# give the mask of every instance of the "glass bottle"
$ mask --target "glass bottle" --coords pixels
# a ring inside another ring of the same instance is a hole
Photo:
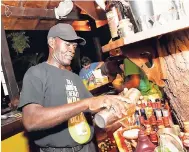
[[[153,114],[153,117],[152,115],[150,119],[151,121],[151,126],[153,131],[158,131],[158,126],[157,125],[156,118]]]
[[[129,35],[134,34],[134,27],[132,23],[131,24],[130,19],[126,16],[126,14],[127,16],[126,11],[123,5],[120,1],[116,1],[115,3],[116,3],[118,10],[117,8],[118,12],[117,11],[119,19],[118,31],[118,35],[121,37],[125,37]]]
[[[146,129],[147,130],[145,130],[147,135],[150,135],[152,129],[150,124],[149,120],[145,120],[144,124],[145,123],[144,125]]]
[[[115,114],[115,109],[112,107],[111,106],[108,110],[107,108],[102,110],[99,112],[95,114],[94,120],[97,126],[101,128],[103,128],[107,127],[107,126],[112,124],[118,120],[119,120],[119,122],[123,125],[129,125],[129,123],[131,123],[129,118],[135,113],[136,107],[134,104],[130,104],[128,105],[127,114],[123,116],[123,117],[119,119]]]
[[[147,108],[146,106],[145,110],[148,120],[153,114],[152,102],[150,101],[147,102]]]
[[[109,0],[105,2],[106,6],[105,8],[106,14],[107,19],[111,35],[112,39],[112,41],[114,41],[118,39],[119,39],[118,30],[119,19],[116,7],[115,2],[114,2],[110,0]]]
[[[136,125],[139,126],[140,126],[140,120],[139,116],[140,118],[139,111],[137,110],[135,111],[135,115]]]
[[[166,128],[165,127],[162,119],[158,119],[157,121],[158,129]]]
[[[140,113],[142,117],[146,120],[147,120],[147,115],[146,117],[145,109],[140,109]]]
[[[169,111],[166,109],[162,109],[163,117],[164,126],[168,128],[169,127],[173,126],[174,123],[172,121],[171,116],[170,118]]]

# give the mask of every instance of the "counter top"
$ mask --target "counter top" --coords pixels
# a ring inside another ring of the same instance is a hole
[[[1,140],[3,140],[12,136],[24,130],[24,128],[22,124],[22,116],[20,112],[16,112],[14,113],[15,117],[12,117],[5,120],[1,120]],[[10,114],[9,112],[8,114]]]

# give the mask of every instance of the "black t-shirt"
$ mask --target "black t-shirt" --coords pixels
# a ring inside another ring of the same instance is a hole
[[[86,89],[81,80],[79,76],[67,70],[62,70],[44,62],[35,66],[30,68],[26,73],[23,80],[23,87],[21,92],[20,101],[19,105],[20,109],[24,106],[28,104],[33,103],[39,104],[45,107],[50,107],[62,105],[68,103],[68,93],[66,87],[68,86],[66,85],[68,81],[72,83],[77,94],[77,98],[81,100],[87,98],[92,97],[92,94]],[[33,132],[30,133],[31,137],[32,137],[36,144],[42,147],[68,147],[78,145],[72,138],[69,133],[68,128],[68,122],[65,122],[53,128],[41,131]],[[94,133],[94,129],[91,122],[90,123],[91,134],[90,141]]]

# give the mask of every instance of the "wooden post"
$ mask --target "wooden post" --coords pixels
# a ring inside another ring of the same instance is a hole
[[[8,46],[7,41],[6,34],[5,36],[5,31],[3,26],[3,22],[0,23],[2,23],[1,28],[1,62],[4,75],[6,84],[7,84],[7,87],[9,95],[10,100],[15,100],[15,98],[19,97],[19,91],[15,77],[13,69],[11,60]]]

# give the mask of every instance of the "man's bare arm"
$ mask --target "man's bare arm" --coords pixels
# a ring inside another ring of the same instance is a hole
[[[25,127],[28,131],[31,131],[45,129],[51,128],[62,123],[62,122],[66,121],[70,118],[78,114],[83,111],[87,110],[88,108],[88,106],[84,100],[82,101],[55,107],[44,107],[40,105],[36,104],[29,104],[24,107],[23,108],[23,123]]]
[[[134,88],[138,88],[140,84],[140,76],[138,74],[134,74],[130,76],[130,80],[124,83],[124,87],[129,88],[127,89]]]
[[[73,103],[55,107],[44,107],[40,105],[36,104],[29,104],[24,107],[23,108],[23,123],[25,127],[28,131],[32,131],[46,129],[51,128],[60,124],[66,121],[70,118],[77,115],[79,113],[89,109],[90,111],[95,112],[101,108],[104,107],[114,107],[117,117],[121,117],[126,111],[125,102],[121,102],[129,99],[113,95],[107,95],[105,96],[101,96],[89,98]]]
[[[129,88],[127,89],[134,88],[138,88],[140,84],[140,76],[137,74],[133,74],[132,76],[131,74],[130,80],[126,82],[125,81],[122,85],[118,86],[114,86],[114,87],[118,92],[122,92],[124,89],[125,88]]]
[[[100,68],[104,63],[105,62],[99,62],[96,68],[94,69],[96,70]]]

